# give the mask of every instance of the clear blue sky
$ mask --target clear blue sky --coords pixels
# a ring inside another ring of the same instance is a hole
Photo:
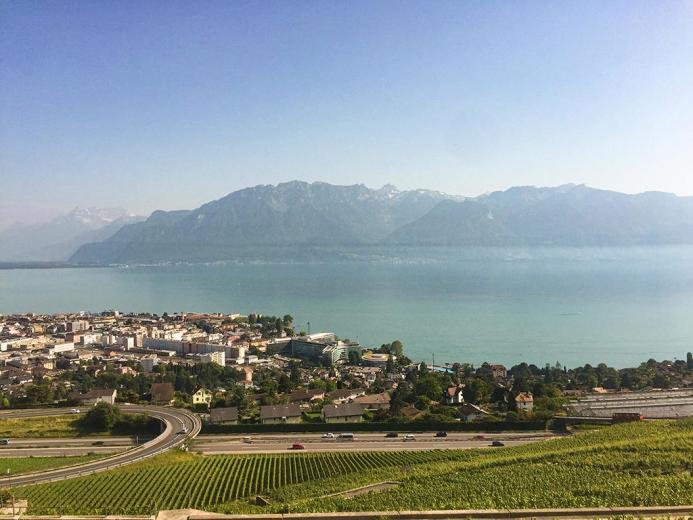
[[[142,214],[157,208],[190,208],[244,186],[298,179],[378,186],[391,182],[401,188],[425,187],[468,196],[520,184],[554,185],[573,181],[628,192],[662,190],[693,195],[693,1],[406,1],[117,1],[0,1],[0,222],[36,219],[77,206],[122,206]]]

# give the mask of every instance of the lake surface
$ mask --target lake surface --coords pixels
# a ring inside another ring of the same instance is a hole
[[[434,353],[436,362],[497,362],[509,365],[523,361],[539,364],[560,362],[569,366],[603,362],[619,367],[632,366],[648,359],[685,359],[686,352],[693,350],[693,247],[672,248],[487,250],[431,249],[357,250],[330,261],[273,262],[69,269],[34,269],[0,270],[0,313],[117,310],[163,312],[189,311],[254,312],[294,316],[297,328],[313,331],[332,331],[345,338],[357,339],[364,345],[377,345],[400,338],[411,358],[430,361]]]

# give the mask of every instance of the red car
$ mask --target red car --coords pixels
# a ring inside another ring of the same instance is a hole
[[[289,449],[294,450],[301,450],[305,449],[304,445],[298,443],[294,443]]]

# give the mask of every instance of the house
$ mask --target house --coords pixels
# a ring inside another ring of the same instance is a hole
[[[443,400],[446,405],[459,405],[464,403],[464,399],[463,392],[465,385],[463,384],[460,384],[446,388],[443,394]]]
[[[72,394],[72,398],[76,398],[82,405],[96,405],[97,403],[104,402],[111,405],[115,404],[115,400],[117,395],[117,389],[93,389],[85,394]]]
[[[360,403],[365,405],[366,409],[371,410],[385,409],[389,409],[390,402],[391,398],[387,391],[379,394],[366,395],[358,397],[353,401],[356,403]]]
[[[239,416],[238,409],[235,407],[222,407],[211,409],[210,414],[210,422],[213,424],[237,424]]]
[[[300,423],[302,412],[299,403],[293,403],[295,404],[283,405],[270,405],[261,407],[260,411],[261,423],[266,424],[293,423]]]
[[[526,392],[520,392],[515,398],[517,410],[523,412],[528,413],[532,412],[533,408],[533,397],[532,393]]]
[[[505,379],[507,376],[507,370],[505,366],[500,364],[492,364],[490,366],[494,379],[498,380],[499,379]]]
[[[306,390],[298,390],[293,392],[288,395],[288,399],[290,403],[298,402],[302,402],[307,403],[317,400],[325,398],[325,391],[318,389],[308,389]]]
[[[358,403],[346,403],[348,404],[330,405],[323,406],[322,413],[323,420],[327,423],[354,423],[363,421],[363,413],[366,405]]]
[[[172,404],[174,400],[174,388],[172,384],[173,383],[164,382],[160,383],[153,383],[151,387],[151,402],[161,404]]]
[[[212,393],[206,389],[201,387],[192,394],[192,400],[193,406],[198,405],[205,405],[209,406],[211,402],[212,398]]]
[[[476,405],[469,403],[465,403],[460,406],[460,416],[464,422],[473,422],[481,419],[490,414]]]
[[[357,388],[357,389],[346,389],[339,389],[329,392],[327,395],[332,401],[335,404],[341,404],[349,402],[357,398],[357,397],[365,395],[365,390]]]
[[[412,405],[402,408],[399,415],[406,419],[410,419],[411,420],[417,417],[423,413],[414,406]]]

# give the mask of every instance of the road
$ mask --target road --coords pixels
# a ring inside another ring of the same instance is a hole
[[[151,417],[159,419],[162,423],[162,433],[157,437],[145,443],[109,457],[79,465],[33,473],[23,474],[8,478],[7,485],[12,487],[46,482],[74,477],[111,469],[142,460],[176,447],[193,438],[199,433],[201,426],[199,419],[194,414],[182,409],[134,405],[121,408],[126,413],[146,413]],[[70,409],[46,409],[44,410],[21,410],[0,413],[0,418],[40,417],[71,414]],[[187,434],[181,434],[182,428],[187,428]]]
[[[152,435],[145,438],[137,439],[133,437],[90,437],[81,438],[40,438],[10,439],[9,445],[0,445],[0,458],[11,457],[41,457],[72,456],[92,454],[103,454],[116,453],[146,442],[152,439]]]
[[[352,451],[405,451],[443,449],[464,449],[488,447],[495,440],[500,440],[507,446],[515,446],[544,440],[555,437],[555,433],[543,431],[529,431],[527,432],[507,432],[483,434],[483,440],[477,438],[479,433],[452,432],[445,438],[436,438],[433,432],[415,434],[415,441],[404,441],[404,434],[400,433],[398,438],[386,438],[384,433],[357,433],[355,440],[331,439],[323,439],[321,434],[300,433],[292,434],[273,434],[249,435],[252,443],[245,443],[243,435],[202,435],[197,437],[191,448],[192,451],[207,454],[278,453],[286,453],[292,444],[299,443],[305,447],[304,451],[317,452]]]

